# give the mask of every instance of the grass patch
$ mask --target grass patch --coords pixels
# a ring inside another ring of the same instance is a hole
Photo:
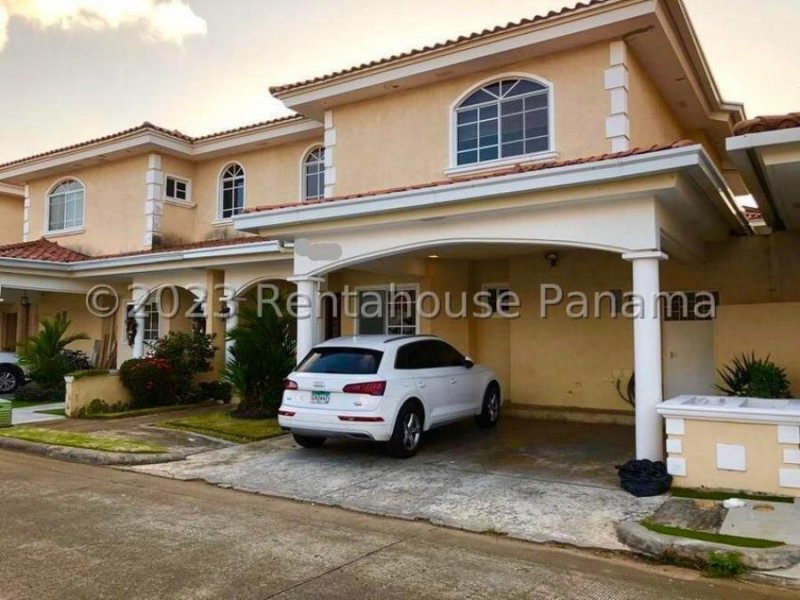
[[[108,452],[116,452],[142,454],[154,454],[167,452],[167,448],[158,445],[132,440],[95,436],[90,434],[64,431],[33,427],[17,427],[5,430],[0,430],[0,437],[12,438],[32,442],[61,446],[80,448]]]
[[[105,413],[99,413],[78,417],[82,419],[105,419],[110,420],[150,415],[202,407],[208,405],[204,403],[202,404],[189,404],[175,405],[128,410]]]
[[[29,402],[12,399],[9,400],[12,402],[12,409],[20,409],[29,408],[45,404],[52,404],[53,402],[49,400],[34,402]]]
[[[65,418],[66,414],[65,409],[45,409],[47,410],[34,411],[38,414],[43,414],[59,416],[64,416]]]
[[[218,438],[237,443],[247,443],[261,440],[276,436],[283,433],[278,424],[277,419],[237,419],[232,417],[229,411],[223,410],[217,410],[202,414],[174,420],[157,423],[160,427],[190,431]]]
[[[661,534],[692,539],[709,542],[724,544],[732,546],[747,548],[759,548],[761,549],[779,547],[785,545],[783,542],[753,538],[735,536],[697,531],[664,525],[655,523],[647,518],[640,523],[646,528],[651,531]]]
[[[786,496],[781,496],[756,494],[739,491],[696,490],[698,489],[678,488],[674,487],[669,491],[673,497],[693,499],[697,499],[723,501],[730,498],[748,499],[755,501],[759,501],[789,503],[794,503],[794,498]]]

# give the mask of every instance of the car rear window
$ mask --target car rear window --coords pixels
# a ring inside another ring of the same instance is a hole
[[[369,349],[326,347],[324,348],[315,348],[297,368],[297,372],[306,373],[321,373],[342,374],[363,375],[376,374],[380,365],[384,352]]]

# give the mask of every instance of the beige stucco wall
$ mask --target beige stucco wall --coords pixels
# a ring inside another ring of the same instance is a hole
[[[670,458],[685,461],[686,476],[674,476],[674,485],[682,487],[719,489],[800,496],[800,488],[780,487],[779,475],[780,469],[800,469],[800,466],[785,464],[783,449],[797,449],[797,445],[778,444],[778,425],[772,424],[718,422],[684,419],[684,435],[670,435],[669,439],[680,440],[682,452],[669,454]],[[746,454],[746,471],[721,470],[717,466],[717,444],[724,444],[744,446]]]
[[[635,56],[628,52],[630,140],[632,147],[646,147],[651,145],[668,143],[683,139],[686,135],[684,130],[649,76],[642,68]]]
[[[730,363],[733,358],[753,351],[757,357],[768,357],[779,366],[785,369],[790,382],[793,397],[800,397],[800,302],[783,302],[785,303],[721,305],[714,326],[714,349],[715,361],[719,367]]]
[[[310,139],[272,146],[245,153],[232,153],[223,157],[196,163],[167,156],[162,157],[162,168],[165,174],[180,176],[191,180],[191,197],[194,207],[190,208],[165,202],[162,223],[162,237],[167,244],[243,235],[234,231],[231,225],[219,223],[219,182],[222,171],[232,162],[238,162],[245,169],[245,206],[250,207],[298,202],[301,195],[301,164],[307,150],[313,146],[321,144],[322,140]]]
[[[122,384],[118,374],[115,372],[103,375],[95,375],[76,378],[67,376],[66,395],[66,413],[68,417],[79,417],[81,410],[87,407],[93,400],[98,399],[104,401],[109,407],[114,406],[120,408],[128,407],[131,403],[131,397],[129,392]]]
[[[486,79],[514,73],[543,78],[553,83],[555,96],[555,146],[563,160],[606,152],[609,146],[605,136],[605,120],[610,110],[610,101],[604,87],[604,70],[608,65],[608,44],[603,43],[529,60],[447,81],[335,108],[333,112],[333,124],[336,131],[336,142],[334,158],[337,179],[335,191],[337,195],[440,180],[450,163],[450,130],[452,106],[458,98]]]
[[[66,247],[92,255],[111,254],[142,249],[145,227],[145,211],[147,156],[137,156],[100,165],[77,169],[59,176],[30,181],[30,214],[31,238],[36,239],[43,236],[51,237],[46,231],[46,206],[48,192],[59,182],[68,178],[78,178],[85,186],[85,205],[84,232],[70,235],[52,235],[53,240]]]
[[[84,294],[77,294],[43,293],[38,299],[36,309],[36,316],[37,322],[44,318],[52,319],[61,312],[66,312],[68,319],[72,322],[66,334],[71,335],[82,333],[87,335],[90,339],[78,341],[70,345],[68,348],[85,352],[92,359],[95,349],[95,344],[99,344],[102,340],[104,331],[103,320],[90,314],[86,307]]]
[[[7,195],[0,193],[0,245],[22,242],[23,237],[23,197]]]

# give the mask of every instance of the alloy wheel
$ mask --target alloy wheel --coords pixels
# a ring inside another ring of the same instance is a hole
[[[6,371],[4,372],[0,372],[0,393],[7,393],[12,391],[15,389],[17,381],[15,375],[10,372]]]
[[[419,417],[416,412],[410,412],[404,421],[403,428],[403,446],[408,450],[413,450],[418,446],[421,436],[421,425]]]

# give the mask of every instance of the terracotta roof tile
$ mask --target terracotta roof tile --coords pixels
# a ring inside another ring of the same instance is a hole
[[[734,136],[784,129],[796,128],[800,127],[800,112],[795,112],[784,115],[761,116],[738,123],[734,128]]]
[[[540,15],[488,29],[438,43],[362,64],[325,75],[290,84],[270,87],[270,92],[276,95],[299,88],[318,83],[408,58],[435,52],[439,50],[469,43],[492,35],[504,33],[512,30],[608,2],[611,0],[589,0],[573,6],[551,11],[545,15]]]
[[[196,137],[192,137],[177,130],[171,130],[146,121],[138,126],[100,137],[63,147],[0,164],[0,168],[4,168],[36,159],[54,155],[64,152],[81,148],[99,143],[126,137],[133,134],[149,131],[165,134],[179,140],[193,144],[200,141],[206,141],[211,139],[245,131],[295,120],[301,120],[306,117],[299,115],[291,115],[270,120]]]
[[[0,258],[8,258],[45,261],[51,262],[66,263],[78,262],[89,258],[85,255],[65,248],[54,242],[42,238],[35,241],[0,246]]]
[[[464,182],[488,179],[510,175],[544,170],[573,165],[610,160],[688,146],[697,143],[690,140],[680,140],[673,143],[640,148],[635,148],[625,151],[592,156],[568,160],[515,165],[477,174],[412,185],[339,196],[310,201],[287,203],[283,204],[259,206],[245,210],[246,213],[250,213],[327,203],[339,201],[366,198],[382,195],[407,191],[440,187]]]
[[[95,260],[140,256],[207,248],[213,248],[260,243],[273,240],[258,236],[246,236],[237,238],[210,240],[178,245],[156,247],[151,250],[146,250],[96,256],[89,256],[63,247],[56,243],[43,238],[35,241],[0,246],[0,258],[24,259],[60,263],[74,263]]]

